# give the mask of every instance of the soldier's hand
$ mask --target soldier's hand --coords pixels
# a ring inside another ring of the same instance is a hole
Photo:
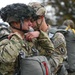
[[[10,38],[15,34],[17,34],[17,32],[13,33],[11,33],[8,35],[8,39],[12,39]]]
[[[31,41],[33,39],[39,37],[40,32],[38,31],[32,31],[34,32],[30,32],[26,33],[25,37],[26,39],[27,40]]]
[[[16,34],[14,33],[10,33],[8,37],[9,40],[11,38],[13,34]]]

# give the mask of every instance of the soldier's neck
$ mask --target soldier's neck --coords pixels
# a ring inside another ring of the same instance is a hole
[[[18,32],[16,33],[20,34],[20,35],[24,40],[24,32],[23,32],[19,30],[13,29],[13,33]]]

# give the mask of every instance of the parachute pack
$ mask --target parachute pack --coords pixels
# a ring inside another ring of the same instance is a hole
[[[20,54],[18,59],[19,59],[18,65],[19,63],[18,68],[16,71],[18,72],[15,72],[15,75],[26,75],[24,74],[29,75],[51,75],[50,65],[46,57],[44,56],[36,56],[28,57],[24,57],[21,55]]]

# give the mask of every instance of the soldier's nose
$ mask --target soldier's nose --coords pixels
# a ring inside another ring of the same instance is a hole
[[[29,26],[32,26],[32,22],[30,20],[29,22]]]

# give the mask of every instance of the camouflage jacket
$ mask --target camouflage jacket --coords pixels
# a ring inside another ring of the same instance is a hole
[[[41,31],[40,30],[41,33],[39,37],[39,39],[38,37],[36,42],[35,40],[35,45],[38,50],[39,50],[40,54],[40,55],[51,56],[51,55],[54,51],[54,49],[55,51],[54,46],[52,42],[49,38],[47,34],[45,32]]]
[[[53,53],[56,53],[52,55],[52,57],[57,64],[58,65],[63,62],[63,60],[67,58],[67,54],[66,43],[64,35],[62,33],[58,32],[58,30],[54,28],[51,28],[50,25],[46,33],[49,35],[49,33],[53,35],[50,35],[53,37],[51,38],[52,40],[53,45],[54,43],[55,52]]]
[[[1,41],[0,42],[0,71],[2,74],[3,75],[14,75],[12,74],[14,71],[14,63],[16,59],[16,58],[18,55],[20,50],[24,50],[26,53],[26,50],[24,48],[24,43],[22,39],[18,34],[14,34],[9,41],[9,39],[7,39],[7,38]]]
[[[48,37],[47,34],[46,34],[42,31],[40,31],[40,35],[37,39],[38,39],[36,43],[36,39],[33,41],[35,42],[30,42],[22,39],[20,35],[19,34],[15,34],[11,37],[10,41],[9,39],[5,39],[1,41],[0,42],[0,73],[2,73],[4,75],[13,75],[14,70],[14,66],[16,58],[19,54],[20,51],[23,50],[25,52],[26,56],[32,55],[32,50],[31,50],[33,46],[37,48],[40,52],[40,55],[49,55],[50,57],[50,54],[54,51],[54,47],[52,43]]]

